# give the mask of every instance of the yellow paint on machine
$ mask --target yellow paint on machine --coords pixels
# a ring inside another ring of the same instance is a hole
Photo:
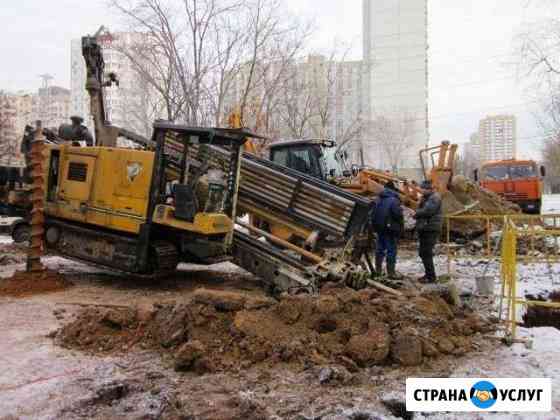
[[[174,207],[166,205],[158,205],[155,210],[153,219],[154,223],[170,226],[179,229],[199,233],[203,235],[226,234],[230,232],[233,228],[233,223],[229,217],[223,214],[215,213],[198,213],[196,214],[192,223],[187,221],[176,219],[174,213]]]
[[[59,145],[49,147],[49,171],[46,177],[47,202],[46,209],[47,214],[65,219],[78,221],[132,233],[138,233],[140,226],[146,218],[148,194],[150,188],[154,156],[154,152],[137,150],[100,147],[76,147],[68,145]],[[50,166],[57,151],[60,159],[58,175],[51,172]],[[48,180],[54,176],[58,179],[55,186]]]
[[[98,147],[78,147],[67,145],[49,146],[47,171],[45,175],[46,207],[46,214],[61,218],[100,226],[114,230],[137,234],[141,225],[146,220],[154,157],[154,152],[129,149]],[[229,217],[223,214],[197,213],[192,223],[175,218],[174,206],[158,205],[154,212],[154,222],[182,230],[208,235],[229,233],[233,228],[233,223]],[[60,168],[58,172],[51,170],[51,166]]]

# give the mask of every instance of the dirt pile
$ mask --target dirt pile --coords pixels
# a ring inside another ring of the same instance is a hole
[[[489,215],[500,215],[504,214],[521,213],[519,206],[506,200],[497,194],[481,187],[477,184],[469,180],[463,176],[458,175],[453,178],[450,189],[456,201],[464,206],[463,207],[472,205],[478,201],[478,204],[473,211],[477,210],[480,214]]]
[[[522,316],[524,327],[541,327],[550,326],[560,330],[560,308],[540,306],[528,306],[526,311]],[[540,296],[527,295],[526,298],[529,300],[552,303],[560,304],[560,290],[555,290],[549,294],[547,298]]]
[[[169,356],[176,370],[198,372],[233,371],[256,364],[286,364],[304,366],[338,364],[351,371],[374,365],[419,365],[426,359],[445,354],[463,354],[471,350],[473,337],[476,333],[488,331],[493,328],[475,314],[451,307],[439,297],[424,297],[411,294],[402,298],[390,298],[370,289],[359,291],[333,286],[323,288],[321,296],[283,296],[280,301],[238,293],[199,289],[190,304],[160,304],[147,313],[126,309],[109,309],[87,308],[72,322],[59,330],[55,340],[63,346],[96,352],[122,351],[136,346],[160,350],[165,357]]]
[[[0,279],[0,296],[22,297],[27,296],[58,291],[65,289],[73,285],[71,282],[58,273],[51,271],[46,271],[42,272],[31,273],[25,272],[16,272],[12,277],[8,278]]]
[[[442,194],[442,201],[443,213],[447,215],[499,215],[517,213],[521,212],[519,206],[504,199],[497,194],[483,188],[463,176],[458,175],[453,178],[449,190]],[[453,233],[462,237],[471,238],[478,236],[484,232],[486,228],[486,224],[485,220],[466,220],[456,219],[451,221],[450,228]]]

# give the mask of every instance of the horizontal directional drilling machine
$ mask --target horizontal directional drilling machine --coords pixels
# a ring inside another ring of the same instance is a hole
[[[148,151],[100,146],[92,147],[78,147],[65,144],[46,146],[45,207],[44,237],[47,250],[56,252],[68,257],[128,272],[142,274],[156,274],[174,270],[179,262],[193,262],[207,264],[228,260],[231,254],[232,234],[236,211],[241,149],[246,137],[252,134],[239,130],[224,130],[209,128],[192,128],[159,122],[154,124],[153,142],[157,145],[154,151]],[[228,172],[189,165],[185,155],[193,144],[201,146],[211,144],[224,147],[228,156]],[[170,142],[183,144],[183,155],[179,162],[179,179],[170,180],[166,173]]]
[[[104,104],[104,88],[118,80],[114,74],[105,77],[102,50],[95,36],[82,37],[82,48],[88,76],[86,85],[91,101],[91,110],[95,127],[95,146],[81,147],[75,143],[83,139],[59,135],[45,146],[44,179],[41,185],[45,199],[44,240],[48,251],[89,263],[140,275],[155,275],[174,270],[179,262],[212,263],[229,260],[259,277],[270,292],[316,292],[324,281],[340,281],[353,285],[362,284],[370,274],[362,258],[364,247],[355,239],[364,232],[370,202],[315,177],[242,151],[247,138],[263,138],[242,128],[210,128],[188,127],[161,121],[155,122],[152,138],[148,139],[113,125],[106,119]],[[262,229],[237,216],[257,217],[269,228]],[[136,144],[135,149],[117,147],[117,138],[124,138]]]

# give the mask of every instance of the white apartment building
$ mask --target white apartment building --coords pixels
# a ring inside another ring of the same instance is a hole
[[[427,102],[428,98],[427,13],[427,0],[363,0],[363,54],[364,60],[370,71],[366,86],[367,92],[366,106],[370,124],[380,117],[393,122],[393,125],[402,126],[404,122],[409,127],[406,131],[411,133],[403,140],[397,140],[407,144],[403,147],[401,168],[414,169],[419,168],[418,151],[429,143],[429,135]],[[383,169],[391,169],[387,158],[386,147],[373,137],[374,130],[370,128],[366,135],[368,139],[367,160],[373,166]]]
[[[333,61],[322,55],[310,55],[300,60],[294,60],[287,71],[284,64],[268,64],[265,71],[259,68],[255,69],[256,74],[266,73],[266,79],[258,78],[259,82],[251,90],[244,118],[244,124],[275,139],[298,138],[327,138],[335,140],[339,144],[346,143],[352,161],[360,162],[364,117],[364,85],[367,74],[363,61]],[[227,116],[241,104],[242,96],[247,84],[249,64],[246,71],[241,71],[233,75],[232,87],[225,97],[223,122],[227,122]],[[272,83],[280,71],[285,71],[284,80],[274,91],[274,95],[266,97],[267,83]],[[259,109],[262,101],[273,104],[272,108],[263,107],[257,121],[256,109]]]
[[[480,151],[481,161],[502,160],[516,158],[517,143],[516,122],[515,116],[511,115],[497,115],[495,116],[488,116],[480,121],[478,135],[480,143]]]
[[[366,110],[367,92],[365,88],[367,82],[368,74],[367,66],[364,61],[343,61],[336,64],[337,69],[336,74],[336,87],[334,91],[335,101],[335,105],[333,123],[333,138],[340,144],[344,143],[348,145],[346,148],[350,162],[360,164],[367,164],[366,156],[367,146],[364,140],[364,136],[366,132],[366,125],[367,117]]]
[[[147,87],[135,70],[132,62],[121,51],[125,48],[131,48],[141,42],[142,35],[138,33],[118,32],[110,35],[101,35],[98,39],[102,47],[105,64],[105,73],[115,72],[119,80],[119,86],[105,87],[105,104],[106,118],[114,125],[128,129],[145,136],[150,136],[153,122],[153,116],[147,116],[143,104],[143,96]],[[93,124],[90,112],[90,99],[85,87],[87,75],[84,59],[82,53],[81,39],[74,39],[71,43],[71,114],[81,116],[93,134]]]

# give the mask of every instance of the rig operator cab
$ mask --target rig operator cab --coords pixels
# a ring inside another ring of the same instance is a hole
[[[508,160],[494,161],[487,162],[482,165],[480,171],[475,169],[475,179],[482,187],[498,194],[506,199],[519,205],[524,213],[539,214],[541,210],[543,187],[543,179],[545,175],[545,168],[542,166],[538,167],[535,161],[529,160],[519,160],[512,159]]]

